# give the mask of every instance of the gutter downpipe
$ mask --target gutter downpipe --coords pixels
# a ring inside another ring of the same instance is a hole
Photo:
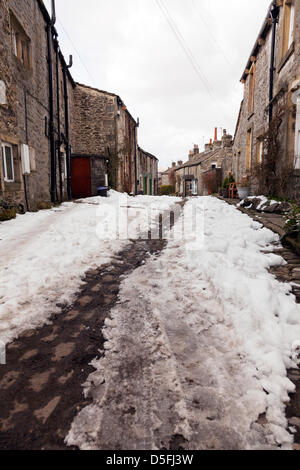
[[[273,102],[274,86],[274,73],[276,69],[274,65],[275,65],[275,55],[276,35],[276,31],[278,22],[279,12],[279,8],[277,4],[276,0],[275,0],[272,5],[270,13],[271,13],[272,23],[272,38],[271,51],[270,72],[269,95],[269,123],[271,123],[273,116],[273,105],[272,100]]]
[[[60,113],[60,97],[59,74],[59,46],[57,36],[55,38],[56,64],[56,80],[57,110],[57,130],[58,136],[56,144],[57,150],[59,169],[59,177],[60,197],[60,201],[62,204],[63,200],[63,191],[62,168],[62,157],[60,149],[61,147],[61,136]]]
[[[135,154],[134,155],[134,162],[135,180],[135,195],[137,195],[137,158],[137,129],[139,126],[139,117],[137,120],[137,123],[135,124],[134,137]]]
[[[28,90],[24,89],[24,96],[25,116],[25,130],[26,140],[26,144],[27,146],[29,142],[28,131],[28,116],[27,97],[27,91]],[[26,207],[26,211],[29,211],[28,195],[27,188],[27,183],[26,176],[24,173],[23,175],[24,192]]]
[[[56,154],[55,147],[54,124],[54,107],[53,98],[54,100],[53,91],[53,66],[51,46],[52,34],[52,28],[56,21],[54,0],[52,0],[52,18],[48,23],[46,28],[47,34],[48,61],[48,70],[49,92],[49,127],[50,147],[51,169],[51,200],[54,204],[56,201]]]
[[[70,55],[69,61],[69,65],[67,66],[63,63],[63,73],[64,93],[65,115],[65,131],[66,149],[67,183],[67,187],[68,199],[70,200],[72,199],[71,184],[71,165],[69,135],[69,109],[68,98],[67,75],[67,69],[72,67],[73,63],[72,55]]]

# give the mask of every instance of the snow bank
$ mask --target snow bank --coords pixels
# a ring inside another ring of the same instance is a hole
[[[199,198],[188,201],[185,221],[189,231],[185,240],[171,240],[160,257],[153,257],[123,281],[120,293],[120,304],[112,310],[110,319],[106,321],[105,335],[107,339],[105,357],[92,363],[96,369],[85,385],[85,394],[91,394],[94,400],[93,404],[83,409],[75,419],[67,439],[69,445],[74,444],[83,449],[122,448],[140,448],[147,443],[148,448],[160,448],[162,442],[167,446],[172,435],[178,433],[188,440],[188,449],[239,449],[290,448],[293,438],[286,430],[285,405],[294,386],[287,378],[286,368],[295,367],[299,357],[300,321],[300,306],[296,304],[289,285],[278,282],[268,271],[268,267],[285,263],[274,251],[274,243],[278,242],[278,236],[233,207],[214,198]],[[195,204],[202,215],[202,224],[192,229],[190,207]],[[125,413],[130,406],[137,410],[133,417]],[[196,234],[199,227],[204,227],[204,240]],[[266,413],[266,422],[257,420]],[[139,364],[131,369],[129,364]],[[124,375],[127,370],[134,370],[129,374]],[[174,228],[181,224],[180,219]]]
[[[271,200],[266,197],[262,195],[260,196],[250,196],[245,199],[244,199],[237,204],[237,207],[241,207],[245,202],[246,201],[251,200],[249,201],[256,200],[260,200],[260,202],[256,208],[257,211],[262,211],[262,212],[268,207],[275,204],[278,204],[278,201]],[[251,208],[251,204],[247,207],[245,207],[246,209]]]
[[[17,216],[16,220],[0,223],[0,248],[2,254],[0,260],[0,340],[7,343],[24,331],[42,325],[52,313],[60,310],[57,304],[67,304],[71,303],[76,292],[82,284],[82,278],[88,270],[109,262],[114,254],[122,248],[129,241],[114,239],[101,240],[98,235],[98,229],[102,223],[101,212],[100,208],[105,205],[112,213],[118,205],[146,206],[151,203],[160,207],[166,207],[174,203],[174,198],[143,197],[131,198],[126,195],[111,191],[109,198],[105,199],[98,197],[82,200],[75,203],[65,203],[58,208]]]

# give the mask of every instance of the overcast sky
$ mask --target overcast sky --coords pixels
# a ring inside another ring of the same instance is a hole
[[[133,116],[140,118],[139,141],[140,146],[159,157],[161,168],[165,168],[174,161],[187,159],[188,152],[196,142],[201,148],[213,135],[214,127],[225,128],[233,134],[242,96],[242,86],[239,81],[270,4],[269,0],[87,0],[56,0],[57,24],[62,51],[66,58],[73,53],[74,65],[71,71],[76,81],[120,95]],[[50,5],[50,0],[45,0],[46,6]]]

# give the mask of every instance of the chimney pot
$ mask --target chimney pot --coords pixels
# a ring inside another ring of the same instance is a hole
[[[219,128],[215,127],[215,136],[214,141],[217,141],[218,139],[218,129]]]

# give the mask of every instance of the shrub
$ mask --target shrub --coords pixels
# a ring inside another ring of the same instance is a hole
[[[15,208],[11,208],[5,209],[1,207],[0,208],[0,222],[3,221],[7,221],[15,218],[17,213],[17,209]]]
[[[175,193],[175,187],[172,185],[164,185],[160,187],[160,195],[164,196],[165,195],[169,196],[170,195]]]
[[[48,210],[52,208],[52,204],[49,202],[45,202],[41,201],[43,202],[38,202],[36,208],[37,206],[37,210]]]
[[[229,175],[231,176],[227,177],[223,180],[222,189],[229,189],[229,185],[232,183],[235,183],[235,179],[233,175]]]
[[[0,199],[0,221],[5,221],[10,220],[15,218],[17,213],[18,213],[18,206],[15,204],[6,200],[2,199]]]

